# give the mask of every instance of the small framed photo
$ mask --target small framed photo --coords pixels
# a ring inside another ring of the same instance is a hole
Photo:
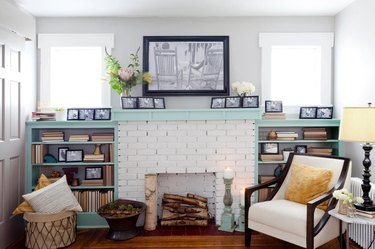
[[[79,109],[69,109],[71,108],[67,109],[67,120],[78,120],[79,118]]]
[[[261,154],[279,154],[279,144],[277,143],[261,143]]]
[[[265,102],[265,112],[283,112],[283,108],[282,101],[274,101],[268,100],[266,101]]]
[[[242,99],[242,107],[245,108],[258,108],[259,106],[259,96],[244,96]]]
[[[225,108],[240,108],[241,106],[241,97],[226,97],[225,100]]]
[[[66,160],[66,151],[70,149],[67,147],[59,147],[58,150],[58,162],[65,162]]]
[[[151,109],[155,108],[153,97],[138,97],[138,108],[141,109]]]
[[[103,179],[103,168],[101,167],[86,167],[85,170],[85,179],[88,180],[99,179]]]
[[[317,119],[332,119],[333,115],[333,107],[317,107],[316,116]]]
[[[137,107],[137,98],[135,97],[121,97],[122,109],[136,109]]]
[[[295,147],[295,151],[296,153],[300,153],[302,154],[307,153],[307,145],[296,145]]]
[[[225,106],[226,98],[224,97],[212,97],[211,102],[211,107],[212,109],[221,108],[225,108]]]
[[[90,109],[82,108],[83,109],[79,109],[79,120],[93,120],[94,118],[94,109]]]
[[[154,108],[157,109],[165,109],[165,103],[164,98],[154,98]]]
[[[111,118],[111,108],[98,108],[94,110],[94,120],[110,120]]]
[[[317,107],[301,107],[300,110],[299,118],[302,119],[315,119],[316,117]]]
[[[82,162],[83,160],[83,156],[84,154],[83,150],[67,150],[66,153],[66,162]]]

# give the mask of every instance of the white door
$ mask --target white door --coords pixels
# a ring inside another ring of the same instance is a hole
[[[0,28],[0,249],[4,248],[22,236],[24,229],[22,217],[12,217],[12,211],[22,200],[22,195],[24,188],[24,115],[22,111],[22,98],[21,94],[22,84],[22,58],[23,60],[22,51],[25,42],[21,37]]]

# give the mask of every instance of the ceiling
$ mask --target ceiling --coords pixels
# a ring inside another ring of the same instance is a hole
[[[17,4],[31,14],[38,17],[144,17],[205,17],[254,16],[333,16],[356,0],[7,0]]]

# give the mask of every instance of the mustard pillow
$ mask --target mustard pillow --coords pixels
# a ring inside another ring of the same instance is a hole
[[[306,165],[293,163],[291,171],[291,176],[289,184],[287,187],[285,195],[285,199],[303,204],[307,204],[311,200],[325,193],[329,190],[329,184],[331,180],[333,173],[330,169],[318,168]],[[327,208],[327,202],[326,202],[319,205],[318,208],[323,209]]]
[[[33,212],[33,210],[31,206],[27,201],[23,201],[13,212],[12,214],[15,215],[21,214],[25,212]],[[50,183],[50,182],[47,177],[43,174],[42,173],[39,179],[38,178],[38,183],[34,191],[42,188],[49,185]]]

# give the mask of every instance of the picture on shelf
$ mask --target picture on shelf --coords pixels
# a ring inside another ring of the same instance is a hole
[[[219,108],[225,108],[225,99],[227,98],[223,97],[212,97],[211,102],[211,107],[212,109]]]
[[[111,108],[98,108],[94,110],[94,120],[110,120],[111,118]]]
[[[59,147],[58,150],[58,162],[65,162],[66,160],[66,151],[70,149],[67,147]]]
[[[122,97],[121,100],[122,105],[122,109],[136,109],[137,107],[137,98],[135,97]]]
[[[266,101],[265,102],[265,110],[266,114],[268,112],[283,112],[283,108],[282,101],[274,101],[268,100]]]
[[[316,117],[317,111],[317,107],[301,107],[300,110],[299,118],[302,119],[315,119]]]
[[[242,99],[242,107],[245,108],[258,108],[259,106],[259,96],[244,96]]]
[[[80,110],[79,108],[79,120],[93,120],[94,118],[94,111],[96,110],[92,109],[81,108]]]
[[[138,108],[141,109],[151,109],[155,108],[154,103],[154,101],[152,97],[138,97]]]
[[[165,103],[164,98],[154,98],[154,108],[157,109],[165,109]]]
[[[79,109],[69,109],[71,108],[67,109],[67,120],[78,120],[79,118]]]
[[[302,154],[307,153],[307,145],[296,145],[295,147],[295,151],[296,153],[300,153]]]
[[[277,143],[261,143],[261,154],[278,154],[279,152],[279,144]]]
[[[333,115],[333,107],[317,107],[316,118],[319,119],[332,119]]]
[[[83,160],[83,150],[67,150],[66,153],[66,162],[82,162]]]
[[[86,167],[85,170],[85,179],[88,180],[98,179],[102,179],[103,177],[102,167]]]
[[[225,107],[228,108],[240,108],[241,106],[241,97],[226,97],[225,100]]]

